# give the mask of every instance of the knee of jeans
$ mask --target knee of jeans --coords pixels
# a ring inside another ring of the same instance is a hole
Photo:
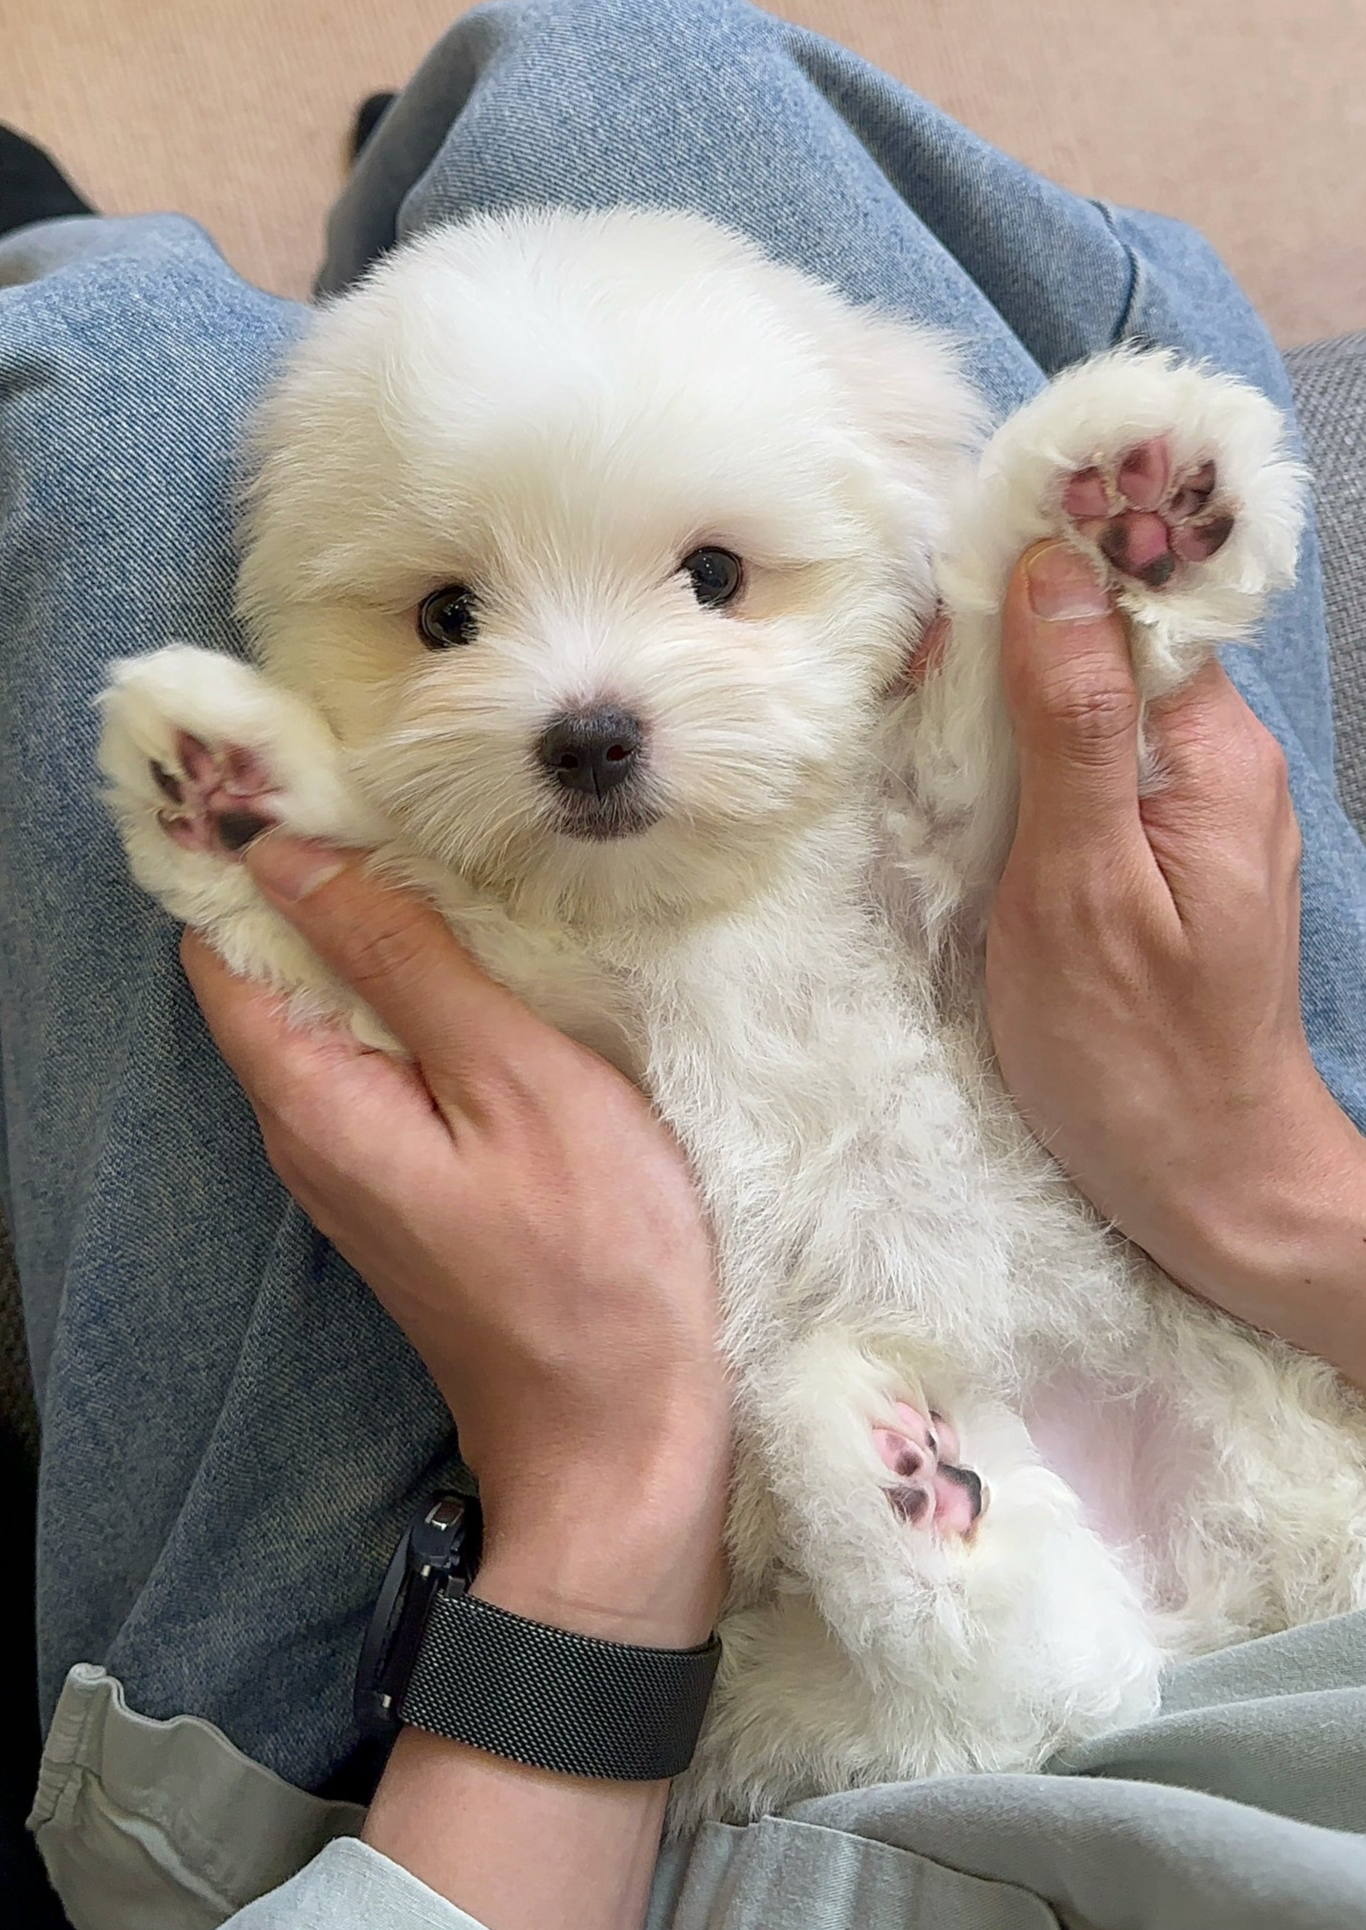
[[[714,196],[716,181],[743,174],[748,152],[735,120],[778,54],[781,22],[741,0],[500,0],[460,21],[430,64],[408,104],[413,115],[450,128],[402,206],[398,228],[402,236],[475,211],[532,201],[591,207],[627,200],[670,205],[705,203]]]
[[[686,58],[692,44],[690,32],[710,36],[728,30],[752,36],[773,25],[773,16],[745,0],[630,0],[501,0],[501,7],[542,31],[568,35],[578,44],[629,54],[632,48],[663,43],[675,59]]]
[[[535,26],[528,39],[552,61],[546,78],[545,105],[554,110],[554,74],[566,76],[569,101],[586,93],[597,97],[609,118],[623,107],[623,96],[676,147],[695,114],[687,109],[689,101],[705,103],[708,113],[749,91],[767,64],[784,55],[779,36],[786,32],[784,22],[747,0],[529,0]],[[675,123],[680,107],[685,109],[681,127]]]

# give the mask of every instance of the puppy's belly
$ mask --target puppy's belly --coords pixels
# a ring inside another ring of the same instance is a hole
[[[1050,1469],[1066,1481],[1082,1502],[1089,1525],[1110,1547],[1141,1551],[1150,1572],[1160,1575],[1174,1525],[1188,1512],[1201,1465],[1200,1446],[1156,1390],[1120,1396],[1098,1383],[1062,1375],[1031,1390],[1022,1414],[1038,1452]]]

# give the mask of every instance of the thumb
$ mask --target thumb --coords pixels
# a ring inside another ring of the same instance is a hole
[[[499,1062],[515,1056],[539,1023],[511,993],[488,977],[455,938],[435,908],[415,892],[384,883],[364,869],[364,855],[273,830],[249,842],[241,858],[265,897],[296,929],[329,968],[368,1004],[422,1068],[431,1089],[470,1114],[479,1109],[475,1090]]]
[[[1010,579],[1003,613],[1002,662],[1005,693],[1019,754],[1021,823],[1034,816],[1052,838],[1094,839],[1097,833],[1139,829],[1138,778],[1139,703],[1130,658],[1127,629],[1086,556],[1057,540],[1029,550]]]

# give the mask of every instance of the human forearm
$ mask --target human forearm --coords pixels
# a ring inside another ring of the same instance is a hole
[[[643,1921],[664,1813],[667,1786],[592,1782],[526,1768],[410,1728],[400,1735],[365,1827],[363,1840],[493,1930],[636,1930]]]
[[[1153,1244],[1154,1257],[1182,1284],[1239,1317],[1327,1361],[1356,1385],[1366,1391],[1366,1141],[1321,1087],[1297,1108],[1288,1106],[1277,1154],[1259,1163],[1249,1160],[1203,1197],[1187,1184],[1178,1188],[1162,1234]]]
[[[687,1649],[707,1640],[719,1609],[730,1440],[730,1387],[718,1347],[715,1267],[708,1227],[682,1154],[638,1090],[483,976],[429,905],[377,883],[358,863],[270,833],[247,850],[257,884],[406,1046],[406,1061],[366,1051],[347,1035],[292,1026],[267,993],[235,980],[204,946],[186,940],[186,962],[218,1040],[252,1098],[271,1159],[300,1202],[401,1324],[459,1420],[461,1450],[479,1478],[486,1544],[473,1593],[529,1619],[626,1644]],[[530,1770],[411,1729],[399,1736],[357,1848],[332,1856],[315,1883],[331,1883],[335,1865],[400,1892],[421,1885],[494,1930],[636,1930],[644,1915],[666,1799],[666,1786],[586,1781]]]

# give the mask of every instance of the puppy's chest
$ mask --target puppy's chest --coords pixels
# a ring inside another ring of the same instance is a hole
[[[1079,1325],[1094,1328],[1105,1257],[1050,1173],[1022,1186],[1020,1128],[1005,1133],[998,1105],[981,1106],[980,1053],[970,1019],[945,1027],[898,938],[879,919],[854,916],[821,928],[809,914],[763,927],[733,921],[680,934],[621,931],[578,942],[501,922],[467,924],[461,934],[490,969],[554,1026],[606,1058],[648,1093],[687,1151],[717,1232],[733,1307],[745,1316],[778,1311],[800,1326],[836,1313],[902,1322],[948,1346],[1053,1352]]]
[[[978,1331],[1004,1305],[999,1230],[993,1228],[987,1172],[970,1105],[955,1078],[931,1018],[875,921],[850,920],[836,932],[816,933],[809,918],[772,931],[731,925],[651,943],[619,934],[572,957],[550,956],[515,987],[548,1019],[608,1058],[646,1089],[689,1153],[716,1228],[734,1307],[747,1313],[782,1310],[799,1324],[837,1312],[914,1313],[921,1328],[950,1340],[965,1322]]]

